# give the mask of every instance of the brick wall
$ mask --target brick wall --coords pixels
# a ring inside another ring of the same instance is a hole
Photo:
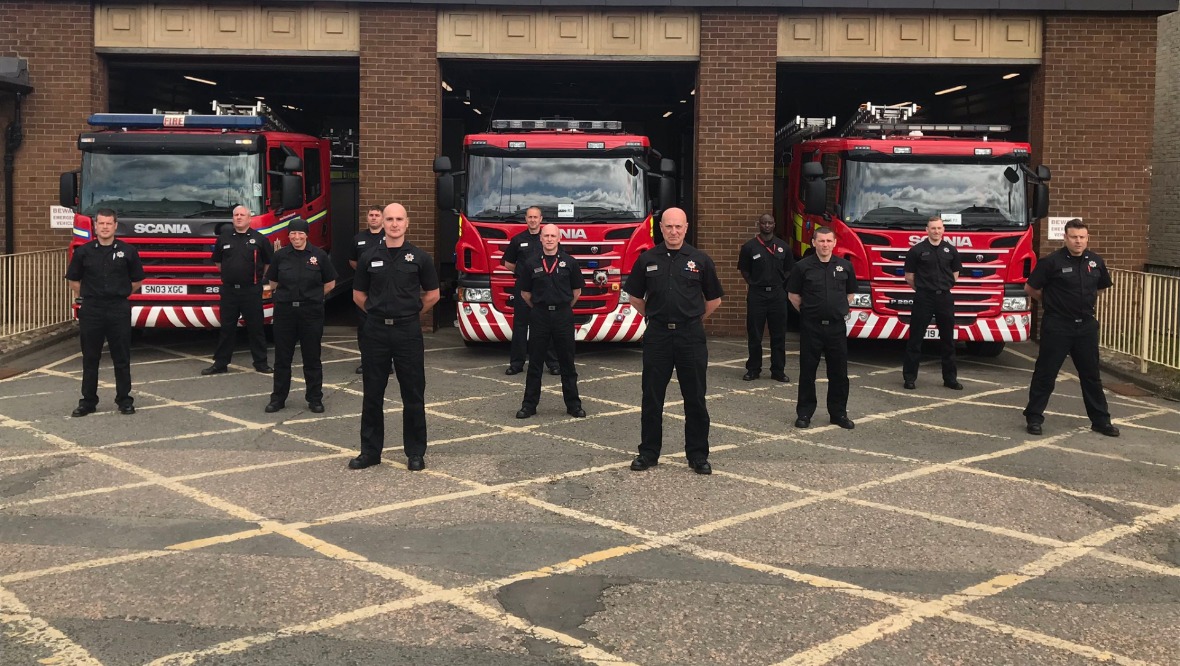
[[[105,109],[105,67],[93,51],[93,12],[89,1],[67,0],[43,0],[16,2],[0,1],[0,55],[22,57],[28,60],[31,84],[36,90],[22,102],[25,139],[15,158],[15,245],[18,252],[64,247],[69,241],[69,230],[49,230],[49,206],[57,204],[58,174],[79,167],[80,156],[76,148],[77,134],[86,128],[85,119],[91,113]],[[0,243],[3,235],[3,190],[0,186]],[[10,117],[0,117],[0,129],[7,126]],[[0,109],[10,109],[12,105],[0,105]],[[5,148],[0,140],[0,153]]]
[[[1155,101],[1155,113],[1149,242],[1148,263],[1180,268],[1180,11],[1159,17]]]
[[[1050,216],[1082,217],[1090,226],[1091,246],[1115,268],[1140,270],[1147,259],[1147,235],[1151,184],[1152,127],[1156,65],[1156,17],[1149,15],[1045,14],[1043,63],[1034,77],[1030,94],[1031,117],[1030,132],[1035,158],[1052,169]],[[1060,246],[1060,241],[1047,241],[1047,224],[1040,229],[1041,254]]]
[[[745,285],[736,266],[739,247],[755,234],[758,216],[773,211],[773,142],[776,96],[777,14],[772,12],[702,11],[700,19],[700,64],[697,92],[696,228],[696,244],[714,259],[726,294],[720,309],[708,322],[711,333],[737,335],[745,332]]]
[[[400,202],[406,207],[411,221],[408,237],[414,244],[436,255],[435,231],[436,209],[432,163],[439,150],[439,129],[441,120],[439,68],[435,54],[437,21],[435,8],[360,5],[360,202],[364,207],[377,202]]]

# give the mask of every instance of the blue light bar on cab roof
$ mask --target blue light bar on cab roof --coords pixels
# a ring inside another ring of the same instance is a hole
[[[173,114],[128,114],[101,113],[91,115],[88,120],[89,125],[99,127],[112,127],[146,129],[171,128],[219,129],[236,129],[240,130],[261,129],[264,123],[263,117],[256,116]]]

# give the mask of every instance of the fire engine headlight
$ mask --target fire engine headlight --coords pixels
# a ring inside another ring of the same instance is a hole
[[[871,294],[858,293],[853,295],[853,299],[850,304],[850,307],[858,308],[871,309],[872,303]]]
[[[459,294],[459,299],[461,302],[484,303],[490,303],[492,300],[490,288],[461,288]]]
[[[1021,296],[1019,297],[1005,297],[1002,302],[1002,311],[1006,312],[1019,311],[1025,311],[1029,309],[1027,296]]]

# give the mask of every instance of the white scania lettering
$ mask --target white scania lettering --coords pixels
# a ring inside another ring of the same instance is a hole
[[[158,223],[138,223],[134,225],[134,233],[149,234],[192,234],[191,226],[187,224],[178,223],[156,224]]]
[[[577,239],[587,239],[587,234],[585,229],[575,228],[564,228],[560,229],[560,237],[568,240]]]
[[[958,247],[973,247],[972,237],[966,236],[955,236],[945,235],[942,240],[953,246]],[[910,245],[912,246],[926,239],[926,235],[911,235],[908,239]]]

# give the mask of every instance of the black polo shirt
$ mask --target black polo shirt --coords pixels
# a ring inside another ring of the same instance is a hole
[[[748,275],[751,289],[765,291],[767,287],[782,288],[794,264],[794,260],[786,243],[774,236],[770,241],[764,241],[759,235],[746,242],[739,251],[738,267],[740,271]]]
[[[802,316],[809,320],[843,320],[849,312],[849,305],[847,295],[856,292],[857,283],[851,263],[845,259],[833,255],[828,262],[821,262],[817,254],[810,254],[796,263],[788,279],[787,288],[788,293],[799,294],[802,299],[800,310]]]
[[[116,238],[111,245],[103,246],[97,239],[75,248],[65,275],[66,280],[81,282],[81,295],[83,299],[126,299],[132,292],[132,283],[142,281],[146,276],[136,247]]]
[[[212,254],[212,260],[220,265],[222,283],[228,285],[237,284],[246,285],[261,284],[267,266],[272,260],[274,251],[269,240],[259,232],[252,228],[243,233],[239,233],[231,227],[219,235]]]
[[[531,293],[533,306],[560,306],[569,305],[573,299],[573,291],[582,289],[585,284],[584,277],[577,262],[564,251],[559,250],[555,255],[550,256],[542,254],[525,259],[518,283],[521,292]]]
[[[681,323],[699,318],[705,313],[705,302],[723,297],[723,291],[712,259],[703,252],[685,242],[678,250],[669,250],[663,242],[639,256],[623,289],[630,295],[646,300],[645,317],[659,323]]]
[[[1030,287],[1043,290],[1042,300],[1046,314],[1072,319],[1082,319],[1094,317],[1098,291],[1111,287],[1113,283],[1103,259],[1098,255],[1088,250],[1075,257],[1064,247],[1039,260],[1027,281]]]
[[[527,228],[513,237],[505,248],[502,259],[504,263],[512,263],[516,265],[515,275],[519,281],[522,271],[522,264],[529,258],[541,254],[542,250],[539,233],[531,234]]]
[[[935,247],[927,238],[910,248],[906,255],[903,271],[914,275],[914,291],[949,291],[955,283],[955,273],[961,272],[962,264],[957,249],[944,240]]]
[[[353,289],[366,294],[365,309],[368,315],[384,318],[398,319],[420,314],[422,306],[422,293],[439,288],[438,276],[432,259],[429,254],[406,241],[400,247],[390,248],[383,243],[369,250],[361,256],[354,277]]]
[[[338,274],[328,254],[322,249],[309,243],[303,250],[296,250],[293,245],[287,245],[276,252],[266,275],[266,279],[279,283],[273,299],[278,303],[305,302],[322,302],[324,298],[324,285],[337,279]]]
[[[376,233],[370,232],[367,228],[354,236],[354,241],[349,248],[349,260],[355,262],[359,262],[359,259],[364,253],[382,242],[385,236],[384,230],[380,230]]]

